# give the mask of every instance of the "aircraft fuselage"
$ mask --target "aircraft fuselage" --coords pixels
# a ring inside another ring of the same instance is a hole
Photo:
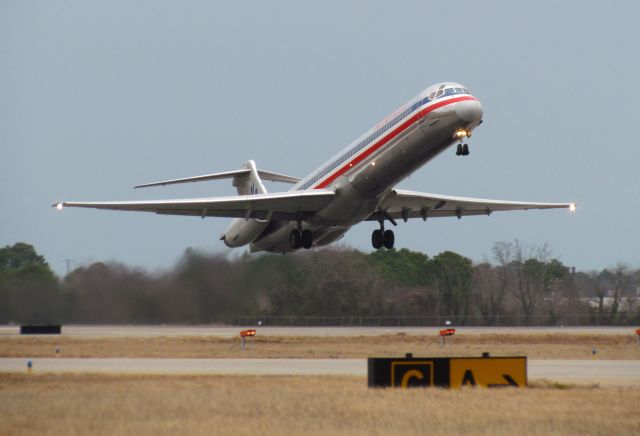
[[[431,86],[394,112],[294,186],[290,190],[330,189],[336,192],[335,198],[327,207],[302,221],[275,221],[264,225],[264,230],[250,244],[251,251],[264,251],[281,252],[294,251],[288,238],[295,228],[309,229],[313,232],[314,246],[326,245],[341,238],[350,227],[368,218],[378,211],[379,206],[394,186],[449,147],[459,141],[457,134],[464,131],[468,136],[481,123],[483,112],[480,102],[460,84],[448,82]],[[249,223],[252,219],[235,219],[231,226],[255,225]]]

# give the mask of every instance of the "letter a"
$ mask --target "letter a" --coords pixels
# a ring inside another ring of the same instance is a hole
[[[465,373],[463,377],[461,385],[463,386],[468,385],[472,386],[476,386],[476,382],[473,375],[471,370],[469,368]]]

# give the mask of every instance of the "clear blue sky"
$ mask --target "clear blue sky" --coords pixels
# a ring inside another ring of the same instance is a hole
[[[60,213],[49,206],[56,201],[151,199],[234,194],[229,180],[133,191],[132,184],[238,168],[248,158],[264,169],[303,176],[422,89],[436,82],[450,80],[463,83],[483,102],[485,121],[470,141],[471,157],[462,159],[448,151],[399,185],[403,188],[445,194],[514,200],[578,202],[578,212],[556,211],[515,212],[476,217],[401,223],[396,230],[396,245],[433,254],[449,249],[479,261],[490,256],[493,242],[518,239],[530,244],[546,243],[564,263],[581,269],[604,268],[622,260],[640,268],[638,224],[640,211],[637,140],[640,64],[638,55],[640,3],[636,1],[494,2],[346,2],[0,1],[0,246],[22,241],[33,244],[59,273],[65,271],[64,258],[80,263],[115,260],[152,269],[168,267],[189,247],[238,254],[243,250],[230,251],[217,239],[229,220],[167,217],[150,214],[69,209]],[[355,227],[342,241],[369,252],[372,222]],[[270,191],[288,187],[266,182]]]

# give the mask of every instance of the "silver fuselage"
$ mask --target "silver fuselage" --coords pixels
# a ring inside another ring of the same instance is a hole
[[[447,81],[428,88],[379,123],[294,186],[291,190],[330,189],[336,192],[335,198],[326,208],[301,222],[302,228],[313,230],[314,246],[322,246],[338,240],[354,225],[371,217],[394,186],[449,147],[458,141],[455,134],[462,129],[470,132],[480,124],[483,114],[481,104],[461,85]],[[293,251],[289,242],[289,235],[299,224],[295,221],[274,221],[267,223],[249,219],[240,218],[231,223],[242,233],[243,227],[248,232],[258,226],[265,228],[250,243],[251,252],[261,251],[282,252]],[[445,86],[465,91],[444,95],[436,95]]]

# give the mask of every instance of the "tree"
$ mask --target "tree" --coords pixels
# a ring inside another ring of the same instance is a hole
[[[60,297],[57,280],[43,256],[39,255],[32,245],[20,242],[0,249],[0,322],[43,323],[59,321],[60,313]]]
[[[0,250],[0,271],[16,271],[26,267],[40,267],[51,272],[43,256],[38,255],[34,247],[25,243],[19,242],[11,246],[7,246],[1,249]]]
[[[528,245],[516,240],[512,242],[501,242],[494,245],[494,255],[500,264],[502,274],[504,274],[504,280],[510,282],[509,288],[520,305],[526,326],[530,324],[533,316],[546,297],[553,296],[554,292],[558,290],[559,283],[568,273],[568,268],[556,259],[552,259],[552,253],[545,244],[541,246]]]
[[[430,284],[432,280],[432,266],[427,255],[423,253],[411,251],[405,248],[398,250],[379,250],[367,255],[372,264],[381,274],[386,279],[390,282],[414,287],[425,286]]]
[[[440,300],[444,308],[444,314],[452,317],[456,317],[460,316],[465,317],[469,315],[470,310],[471,285],[473,272],[473,268],[471,260],[456,253],[448,251],[439,254],[433,258],[432,262],[434,274],[435,285],[440,296]]]
[[[488,261],[475,266],[473,271],[472,292],[473,300],[476,307],[484,319],[487,325],[497,325],[499,320],[500,316],[504,314],[505,296],[507,291],[507,281],[504,279],[506,275],[502,273],[502,266],[493,267]]]
[[[296,264],[288,282],[281,289],[273,289],[270,295],[274,313],[281,315],[291,314],[312,315],[343,315],[378,315],[382,309],[383,304],[381,299],[382,281],[363,254],[357,251],[332,248],[306,253],[301,253],[290,257],[295,259]],[[276,258],[282,259],[282,255]]]
[[[599,296],[601,309],[602,314],[604,311],[604,306],[603,301],[607,289],[611,292],[612,302],[609,308],[608,315],[609,322],[615,322],[616,317],[619,315],[619,311],[623,295],[630,288],[631,282],[631,271],[628,265],[622,262],[620,262],[610,271],[606,269],[599,274],[598,278],[603,285],[601,295]]]

